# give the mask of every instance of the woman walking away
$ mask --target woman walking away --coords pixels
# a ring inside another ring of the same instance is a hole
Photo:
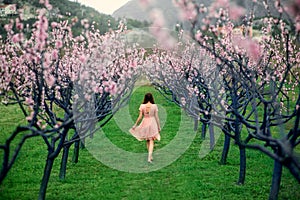
[[[144,97],[143,103],[140,105],[139,110],[139,115],[133,127],[129,130],[132,135],[139,141],[146,140],[147,142],[148,158],[148,162],[152,164],[153,157],[152,155],[154,147],[154,140],[160,140],[160,123],[158,115],[158,108],[154,101],[153,95],[151,93],[147,93]],[[142,120],[140,124],[139,125],[140,120]]]

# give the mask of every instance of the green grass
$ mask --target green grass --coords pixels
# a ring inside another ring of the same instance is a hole
[[[85,148],[80,151],[79,163],[75,164],[70,162],[73,154],[72,150],[70,154],[66,180],[60,181],[58,177],[60,161],[60,156],[55,162],[47,190],[47,199],[82,199],[86,200],[93,199],[165,199],[267,199],[271,182],[273,161],[268,157],[257,151],[247,149],[247,168],[246,183],[240,187],[237,183],[239,168],[239,159],[238,149],[235,145],[231,146],[227,165],[219,165],[219,161],[222,150],[223,134],[219,139],[214,151],[203,158],[199,159],[199,153],[202,142],[198,132],[196,137],[186,152],[174,162],[167,166],[158,170],[147,173],[131,173],[115,170],[101,163]],[[10,173],[0,187],[0,199],[6,200],[13,199],[37,199],[45,161],[47,150],[41,138],[35,138],[27,141]],[[162,149],[172,141],[179,129],[180,111],[178,107],[164,99],[159,93],[149,86],[144,86],[137,89],[133,94],[129,104],[129,110],[132,120],[128,119],[128,127],[135,120],[138,114],[138,108],[143,99],[143,95],[149,91],[153,93],[157,104],[166,110],[167,116],[162,132],[162,141],[156,142],[155,151]],[[131,136],[121,131],[115,119],[105,126],[103,131],[113,144],[127,151],[146,153],[145,143],[137,141]],[[20,111],[17,107],[0,107],[0,111],[5,114],[0,117],[0,143],[4,142],[6,138],[21,118]],[[285,168],[283,173],[279,199],[300,199],[300,186]],[[137,162],[144,162],[147,166],[146,159]],[[160,161],[154,160],[153,166]],[[4,155],[0,151],[0,156]]]

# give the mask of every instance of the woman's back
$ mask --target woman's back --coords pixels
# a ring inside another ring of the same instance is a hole
[[[154,101],[153,97],[151,93],[147,93],[144,98],[143,104],[140,105],[139,110],[139,115],[134,126],[129,130],[132,135],[138,140],[146,140],[147,142],[148,156],[148,162],[150,162],[151,163],[153,159],[152,155],[154,146],[154,140],[160,140],[160,124],[158,116],[158,108]],[[139,121],[142,120],[140,124],[138,126]]]
[[[141,111],[142,111],[144,116],[147,117],[154,117],[156,112],[157,112],[157,105],[155,104],[148,103],[146,104],[142,104],[141,107]]]

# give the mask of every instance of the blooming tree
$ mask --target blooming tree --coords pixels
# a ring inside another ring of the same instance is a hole
[[[85,20],[81,21],[84,28],[82,35],[73,38],[72,27],[77,21],[75,17],[72,21],[53,22],[49,24],[47,12],[53,8],[47,0],[42,2],[46,8],[40,10],[35,24],[32,30],[25,29],[22,20],[22,16],[5,25],[8,35],[6,40],[1,40],[1,47],[0,90],[2,102],[6,104],[15,103],[19,105],[27,121],[25,125],[17,127],[4,144],[0,146],[4,153],[0,178],[0,183],[4,179],[15,160],[22,146],[27,139],[33,137],[41,137],[46,145],[48,152],[40,190],[39,199],[45,199],[47,186],[53,163],[63,149],[63,156],[60,177],[64,179],[69,148],[73,143],[92,135],[99,128],[105,125],[111,117],[127,100],[133,88],[133,84],[137,76],[137,68],[141,64],[144,52],[142,49],[134,49],[124,41],[123,32],[127,29],[121,22],[119,31],[112,31],[101,36],[98,30],[94,30],[92,24]],[[10,148],[12,142],[19,135],[23,136],[16,149]]]
[[[156,84],[165,91],[171,91],[176,97],[181,106],[192,116],[203,122],[205,118],[212,124],[220,128],[226,135],[224,150],[224,155],[228,152],[229,138],[233,138],[240,149],[240,174],[238,183],[242,184],[245,180],[246,160],[246,153],[245,148],[257,149],[274,159],[273,180],[270,195],[270,199],[276,199],[278,195],[282,165],[288,168],[295,178],[299,181],[300,168],[299,157],[296,149],[300,142],[299,127],[299,61],[299,3],[284,4],[280,1],[263,2],[253,1],[253,7],[248,13],[235,4],[231,4],[226,0],[217,0],[207,7],[200,3],[192,1],[178,0],[176,3],[184,20],[190,23],[188,32],[198,45],[198,50],[191,51],[193,44],[187,44],[179,56],[172,48],[164,49],[151,59],[157,69],[162,68],[163,70],[156,73],[150,70],[149,76],[153,79],[157,79]],[[263,6],[266,10],[267,15],[261,18],[255,18],[254,13],[256,6]],[[259,38],[253,38],[253,23],[260,23]],[[158,30],[154,33],[159,37]],[[242,17],[243,23],[238,23]],[[217,73],[214,77],[213,72]]]

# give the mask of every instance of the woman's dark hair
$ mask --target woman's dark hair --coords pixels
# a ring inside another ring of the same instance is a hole
[[[155,104],[154,101],[153,95],[150,93],[146,93],[148,94],[145,94],[143,102],[143,104],[145,104],[149,102],[153,104]]]

